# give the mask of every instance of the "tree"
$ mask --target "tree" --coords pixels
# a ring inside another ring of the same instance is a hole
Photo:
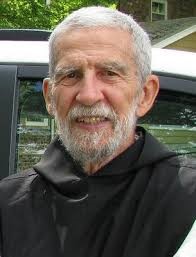
[[[116,0],[71,0],[73,1],[67,0],[55,0],[51,1],[50,5],[46,5],[45,0],[2,0],[0,3],[0,28],[34,28],[51,29],[65,17],[70,13],[75,10],[83,6],[100,5],[110,7],[108,6],[114,7],[117,2]]]
[[[35,0],[31,1],[25,0],[9,0],[5,1],[5,0],[0,2],[0,27],[3,28],[48,28],[51,26],[50,21],[50,11],[49,7],[45,5],[43,0]]]

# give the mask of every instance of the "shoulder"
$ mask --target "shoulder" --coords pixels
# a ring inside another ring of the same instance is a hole
[[[153,171],[151,178],[152,185],[155,189],[166,197],[167,196],[175,201],[179,198],[180,199],[185,201],[188,199],[192,201],[196,201],[196,159],[185,156],[174,156],[172,157],[163,159],[160,161],[154,164]]]
[[[187,155],[177,155],[173,157],[168,159],[169,162],[171,166],[175,165],[181,168],[186,168],[191,170],[195,170],[196,168],[196,158],[190,157]]]
[[[155,166],[160,170],[163,170],[166,176],[172,176],[180,178],[184,178],[186,177],[190,179],[191,178],[196,180],[196,159],[194,158],[187,157],[186,155],[177,155],[167,158],[166,158],[158,162],[157,162]]]
[[[150,185],[151,193],[156,200],[154,203],[154,208],[159,207],[164,218],[167,222],[177,230],[181,229],[181,230],[187,232],[190,228],[196,218],[196,160],[188,157],[178,155],[180,156],[174,156],[160,161],[154,166],[154,170],[151,178]]]
[[[19,199],[29,193],[35,185],[40,183],[40,178],[38,174],[32,169],[27,170],[10,176],[5,178],[0,181],[0,204],[4,203],[2,202],[14,201],[17,199]]]
[[[186,191],[191,194],[191,193],[196,192],[196,159],[192,158],[188,158],[188,157],[181,156],[177,159],[179,159],[179,170],[178,174],[179,180],[183,188],[187,188],[187,190]]]
[[[5,178],[0,181],[0,189],[5,188],[16,186],[22,183],[28,182],[27,183],[31,182],[36,178],[37,174],[33,169],[30,169],[19,173],[18,173],[11,175]]]
[[[185,155],[185,156],[180,155],[169,159],[168,162],[168,167],[170,167],[170,169],[176,170],[176,174],[178,179],[179,179],[181,185],[184,186],[188,186],[195,185],[194,191],[195,189],[196,191],[196,160],[195,158],[191,158]]]

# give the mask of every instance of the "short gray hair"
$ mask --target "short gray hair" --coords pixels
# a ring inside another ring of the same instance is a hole
[[[56,57],[57,55],[55,47],[55,42],[58,37],[63,34],[70,29],[74,30],[74,29],[99,27],[104,28],[119,28],[125,31],[128,31],[132,37],[133,41],[133,45],[132,45],[134,56],[133,55],[138,71],[138,75],[139,83],[142,84],[145,82],[146,78],[151,72],[151,45],[149,37],[145,31],[134,20],[131,16],[109,8],[101,7],[88,7],[82,8],[74,12],[64,19],[54,30],[51,35],[49,39],[49,74],[51,78],[54,76],[56,61],[57,63]]]

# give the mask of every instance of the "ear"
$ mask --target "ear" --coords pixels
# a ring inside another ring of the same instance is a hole
[[[53,115],[53,108],[51,100],[51,83],[49,78],[45,78],[43,81],[43,95],[45,100],[46,108],[49,114],[52,115]]]
[[[142,92],[140,92],[138,107],[136,113],[138,117],[141,117],[145,115],[152,107],[156,97],[159,91],[159,80],[157,76],[153,75],[149,75],[146,80],[145,84],[142,90]]]

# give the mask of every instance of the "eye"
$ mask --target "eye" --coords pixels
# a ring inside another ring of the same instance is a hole
[[[111,70],[107,70],[103,72],[103,75],[108,77],[112,77],[117,76],[117,73]]]
[[[65,76],[65,78],[71,79],[76,78],[80,77],[79,76],[78,72],[76,71],[72,71],[68,72]]]
[[[74,85],[82,76],[82,74],[79,70],[75,69],[69,69],[71,70],[64,71],[64,70],[57,73],[55,77],[55,80],[56,84],[60,84],[66,86]]]
[[[117,74],[113,71],[109,70],[106,72],[108,76],[116,76]]]

